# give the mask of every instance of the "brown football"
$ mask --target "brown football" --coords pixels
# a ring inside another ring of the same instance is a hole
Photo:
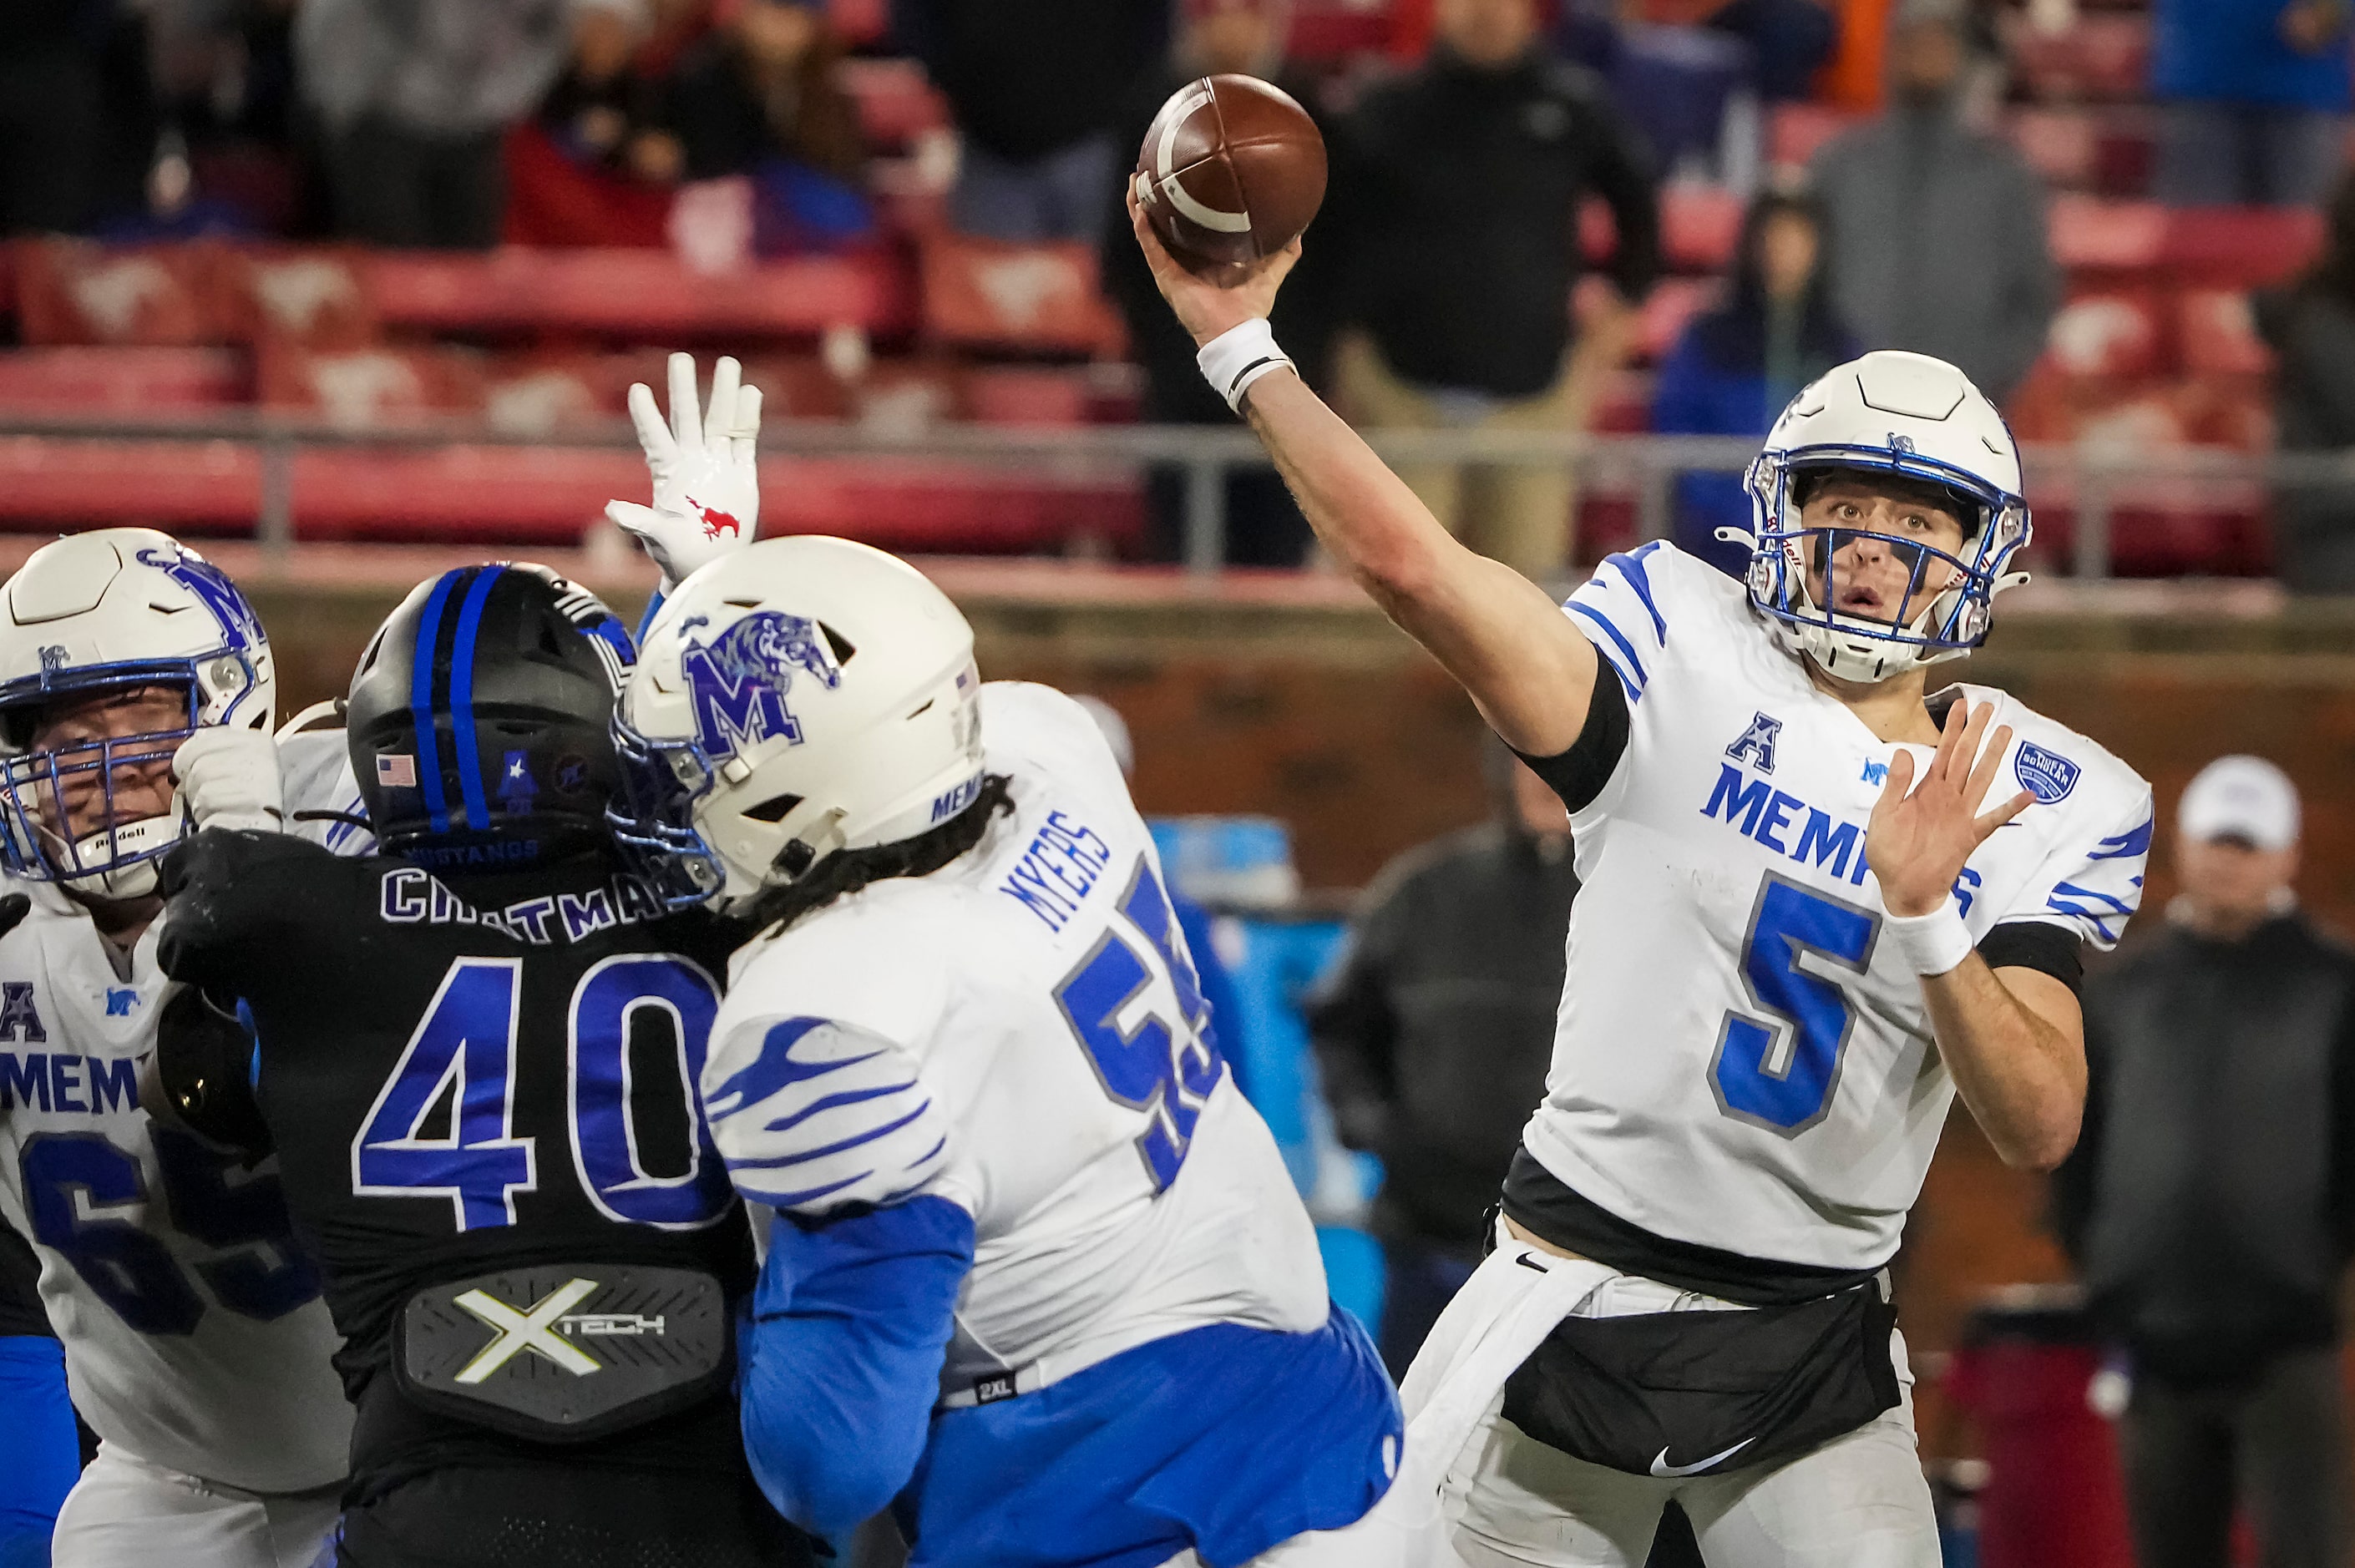
[[[1307,227],[1321,204],[1327,182],[1327,153],[1317,127],[1295,100],[1269,83],[1245,75],[1225,74],[1197,79],[1177,91],[1159,111],[1141,146],[1135,181],[1135,194],[1156,234],[1178,260],[1199,275],[1216,278],[1281,249]]]

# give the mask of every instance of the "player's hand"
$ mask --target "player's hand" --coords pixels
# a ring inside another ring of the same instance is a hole
[[[1984,703],[1966,715],[1966,703],[1958,700],[1950,707],[1938,747],[1915,788],[1913,754],[1901,749],[1895,756],[1868,824],[1865,851],[1889,914],[1906,917],[1932,913],[1947,900],[1971,853],[1998,830],[2033,802],[2034,796],[2023,789],[1986,815],[1975,814],[1995,779],[2013,736],[2009,726],[1987,732],[1994,706]]]
[[[1282,250],[1243,269],[1224,283],[1194,276],[1174,259],[1151,228],[1132,187],[1125,197],[1132,226],[1159,290],[1197,344],[1205,344],[1244,322],[1268,316],[1281,285],[1301,256],[1301,241],[1296,238]]]
[[[670,419],[666,423],[650,387],[640,382],[630,387],[629,408],[653,480],[653,506],[614,500],[606,506],[607,517],[638,539],[672,587],[709,562],[753,540],[758,524],[759,496],[756,449],[762,398],[758,388],[741,385],[741,366],[735,358],[722,355],[715,364],[708,415],[698,406],[695,360],[691,355],[675,352],[667,360]]]
[[[173,758],[173,772],[182,799],[199,830],[209,828],[273,832],[282,830],[284,816],[280,757],[274,738],[266,731],[209,726],[200,728],[181,744]]]

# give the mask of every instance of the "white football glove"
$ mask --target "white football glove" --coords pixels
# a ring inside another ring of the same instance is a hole
[[[173,771],[182,799],[199,830],[209,828],[275,832],[282,829],[284,818],[280,757],[275,740],[267,731],[209,726],[201,728],[181,744],[173,758]]]
[[[756,447],[762,396],[757,387],[741,386],[741,366],[735,358],[722,355],[715,364],[709,417],[698,411],[695,359],[689,354],[675,353],[668,357],[669,424],[666,425],[652,391],[644,382],[631,386],[628,405],[653,480],[653,506],[616,501],[606,505],[607,517],[638,539],[663,574],[665,592],[715,558],[752,541],[760,514]]]

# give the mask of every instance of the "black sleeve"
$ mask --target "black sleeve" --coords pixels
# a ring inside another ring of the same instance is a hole
[[[1587,115],[1592,146],[1586,175],[1613,214],[1616,234],[1615,248],[1607,272],[1629,302],[1640,302],[1649,292],[1662,270],[1657,192],[1649,154],[1639,135],[1621,120],[1606,101],[1599,96],[1590,101]]]
[[[2079,1134],[2073,1150],[2049,1178],[2048,1225],[2074,1266],[2082,1274],[2097,1192],[2096,1183],[2105,1128],[2106,1038],[2098,1007],[2088,1006],[2083,1016],[2089,1079]]]
[[[257,1042],[247,1022],[235,1012],[217,1005],[194,986],[176,986],[159,1014],[156,1045],[158,1078],[179,1120],[200,1137],[258,1159],[275,1147],[251,1089]]]
[[[1977,943],[1977,951],[1991,969],[2009,968],[2030,969],[2049,975],[2076,991],[2080,991],[2083,969],[2082,938],[2063,927],[2045,921],[2019,920],[1997,925]]]
[[[2328,1171],[2329,1216],[2342,1257],[2355,1254],[2355,979],[2350,980],[2334,1043],[2331,1065],[2332,1126]]]
[[[37,1292],[38,1261],[28,1244],[4,1222],[0,1222],[0,1337],[54,1337]]]
[[[1557,792],[1572,813],[1582,810],[1597,799],[1625,754],[1629,741],[1631,721],[1625,691],[1613,665],[1597,653],[1594,682],[1585,723],[1576,742],[1567,751],[1544,758],[1515,754]]]
[[[1396,1096],[1395,1049],[1399,1023],[1389,1001],[1392,959],[1388,939],[1390,899],[1371,900],[1356,921],[1342,961],[1307,1004],[1306,1022],[1321,1075],[1323,1091],[1341,1141],[1351,1149],[1380,1150]]]
[[[275,972],[295,959],[307,927],[304,912],[316,907],[316,895],[350,864],[310,842],[285,833],[215,831],[203,831],[163,858],[159,884],[167,904],[158,939],[158,963],[170,978],[203,987],[218,997],[246,996],[250,971],[261,965]]]

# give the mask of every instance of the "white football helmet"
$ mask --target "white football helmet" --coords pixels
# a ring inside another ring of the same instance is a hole
[[[167,765],[182,741],[200,727],[218,726],[267,731],[275,715],[274,667],[257,613],[225,575],[192,550],[154,529],[109,528],[66,536],[38,549],[0,588],[0,859],[10,873],[105,898],[139,897],[154,890],[156,860],[192,830],[176,795],[166,814],[118,821],[114,793],[120,770]],[[186,693],[186,722],[173,727],[37,750],[32,745],[45,711],[63,702],[144,687],[165,687]],[[94,826],[75,824],[69,799],[87,811],[94,786],[100,809]]]
[[[1998,410],[1956,367],[1935,358],[1902,351],[1877,351],[1837,367],[1799,393],[1779,418],[1744,478],[1753,503],[1753,557],[1746,580],[1753,602],[1772,622],[1785,646],[1843,678],[1874,682],[1910,668],[1963,655],[1985,640],[1995,594],[2029,579],[2007,567],[2032,535],[2018,449]],[[1934,484],[1951,493],[1966,529],[1960,553],[1953,556],[1910,539],[1872,533],[1911,567],[1908,599],[1933,563],[1943,564],[1951,579],[1910,622],[1895,612],[1886,620],[1838,611],[1817,603],[1809,587],[1809,570],[1820,561],[1828,577],[1839,540],[1859,531],[1805,528],[1796,485],[1802,475],[1828,470],[1860,471]]]
[[[836,852],[898,842],[954,816],[979,797],[983,763],[972,629],[946,596],[912,567],[877,549],[833,537],[800,536],[762,540],[694,572],[664,604],[645,635],[614,722],[628,805],[613,815],[615,836],[673,907],[712,901],[724,909],[741,907],[764,888],[794,881]]]

